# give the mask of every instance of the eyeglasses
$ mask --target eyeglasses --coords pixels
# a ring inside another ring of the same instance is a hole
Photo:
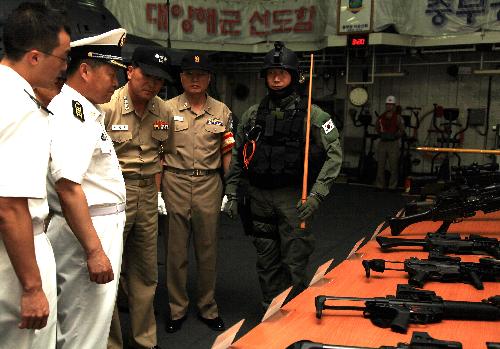
[[[50,56],[55,57],[65,62],[66,62],[67,65],[69,65],[71,61],[71,56],[67,55],[66,57],[61,57],[57,55],[51,54],[40,50],[36,50],[46,55]]]

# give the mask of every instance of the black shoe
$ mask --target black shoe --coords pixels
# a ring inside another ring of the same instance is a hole
[[[224,331],[225,329],[225,325],[221,317],[217,316],[217,317],[213,319],[209,319],[202,317],[199,313],[198,315],[198,319],[204,323],[211,329],[215,331]]]
[[[171,333],[172,333],[176,332],[180,330],[182,326],[182,324],[187,318],[187,314],[182,317],[178,319],[173,320],[171,319],[167,320],[165,327],[166,332]]]

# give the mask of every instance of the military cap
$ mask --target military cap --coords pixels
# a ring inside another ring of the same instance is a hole
[[[169,73],[170,69],[170,58],[168,55],[166,50],[162,47],[154,47],[138,46],[134,51],[132,57],[133,64],[138,66],[145,74],[160,78],[165,79],[171,82],[173,81]]]
[[[210,61],[207,55],[198,52],[196,53],[189,53],[183,56],[181,63],[181,71],[192,70],[201,70],[210,72],[214,72]]]
[[[127,67],[123,63],[123,59],[121,55],[121,49],[124,44],[126,34],[126,30],[122,28],[118,28],[95,36],[85,38],[71,42],[70,46],[71,46],[70,56],[72,60],[81,59],[92,59],[101,60],[113,65],[125,68]]]

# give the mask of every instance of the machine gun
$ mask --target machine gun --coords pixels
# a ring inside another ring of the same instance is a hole
[[[413,332],[411,340],[409,344],[405,343],[399,343],[395,346],[381,346],[377,348],[362,347],[356,346],[347,346],[323,344],[304,340],[296,342],[287,347],[286,349],[462,349],[462,344],[458,342],[440,340],[432,338],[427,332]]]
[[[474,216],[478,210],[487,213],[500,210],[500,183],[482,188],[473,188],[467,187],[455,188],[441,194],[437,197],[435,205],[429,209],[423,212],[411,215],[400,217],[390,217],[387,222],[390,226],[392,235],[399,235],[407,227],[412,224],[423,221],[443,221],[443,223],[437,232],[446,232],[451,224],[459,221],[465,218]]]
[[[444,300],[432,291],[416,289],[407,285],[397,285],[396,296],[389,295],[385,297],[366,298],[350,297],[341,297],[321,295],[315,297],[316,317],[321,320],[323,309],[346,310],[355,310],[362,311],[365,318],[369,318],[374,325],[384,328],[390,327],[394,332],[406,333],[410,323],[421,324],[437,323],[444,319],[495,321],[500,320],[500,295],[493,296],[481,302],[451,301]],[[326,305],[325,303],[332,300],[341,301],[365,301],[365,306]]]
[[[459,282],[472,284],[475,288],[480,290],[484,289],[483,281],[500,281],[500,261],[490,258],[480,258],[479,263],[467,262],[461,262],[460,258],[442,256],[437,258],[436,257],[425,260],[421,260],[414,257],[407,259],[403,262],[399,261],[386,261],[382,259],[363,260],[362,264],[365,270],[366,277],[370,277],[370,270],[383,273],[386,270],[394,270],[407,272],[409,276],[409,284],[417,287],[422,288],[425,282],[432,280],[440,282]],[[385,263],[404,264],[404,269],[392,268],[387,268]]]
[[[463,239],[456,233],[428,233],[424,239],[412,239],[392,238],[377,236],[376,240],[383,249],[402,246],[421,246],[424,251],[428,251],[431,258],[450,253],[457,254],[486,254],[500,260],[500,245],[498,239],[485,237],[473,234]]]

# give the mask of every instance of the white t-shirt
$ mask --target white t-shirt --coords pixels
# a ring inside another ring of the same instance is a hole
[[[30,96],[35,97],[33,89],[27,81],[11,68],[0,64],[0,156],[2,167],[0,171],[0,197],[24,197],[28,198],[29,207],[33,222],[39,224],[44,220],[48,213],[46,183],[50,145],[50,141],[48,129],[48,112],[39,109],[38,105]]]
[[[67,85],[64,85],[61,91],[51,102],[48,107],[54,114],[49,117],[49,125],[51,141],[50,152],[51,157],[49,175],[48,188],[49,206],[61,213],[60,203],[54,185],[59,179],[64,178],[81,185],[87,199],[88,205],[113,204],[125,202],[126,189],[118,159],[111,140],[103,127],[104,113],[97,107],[75,90]]]

